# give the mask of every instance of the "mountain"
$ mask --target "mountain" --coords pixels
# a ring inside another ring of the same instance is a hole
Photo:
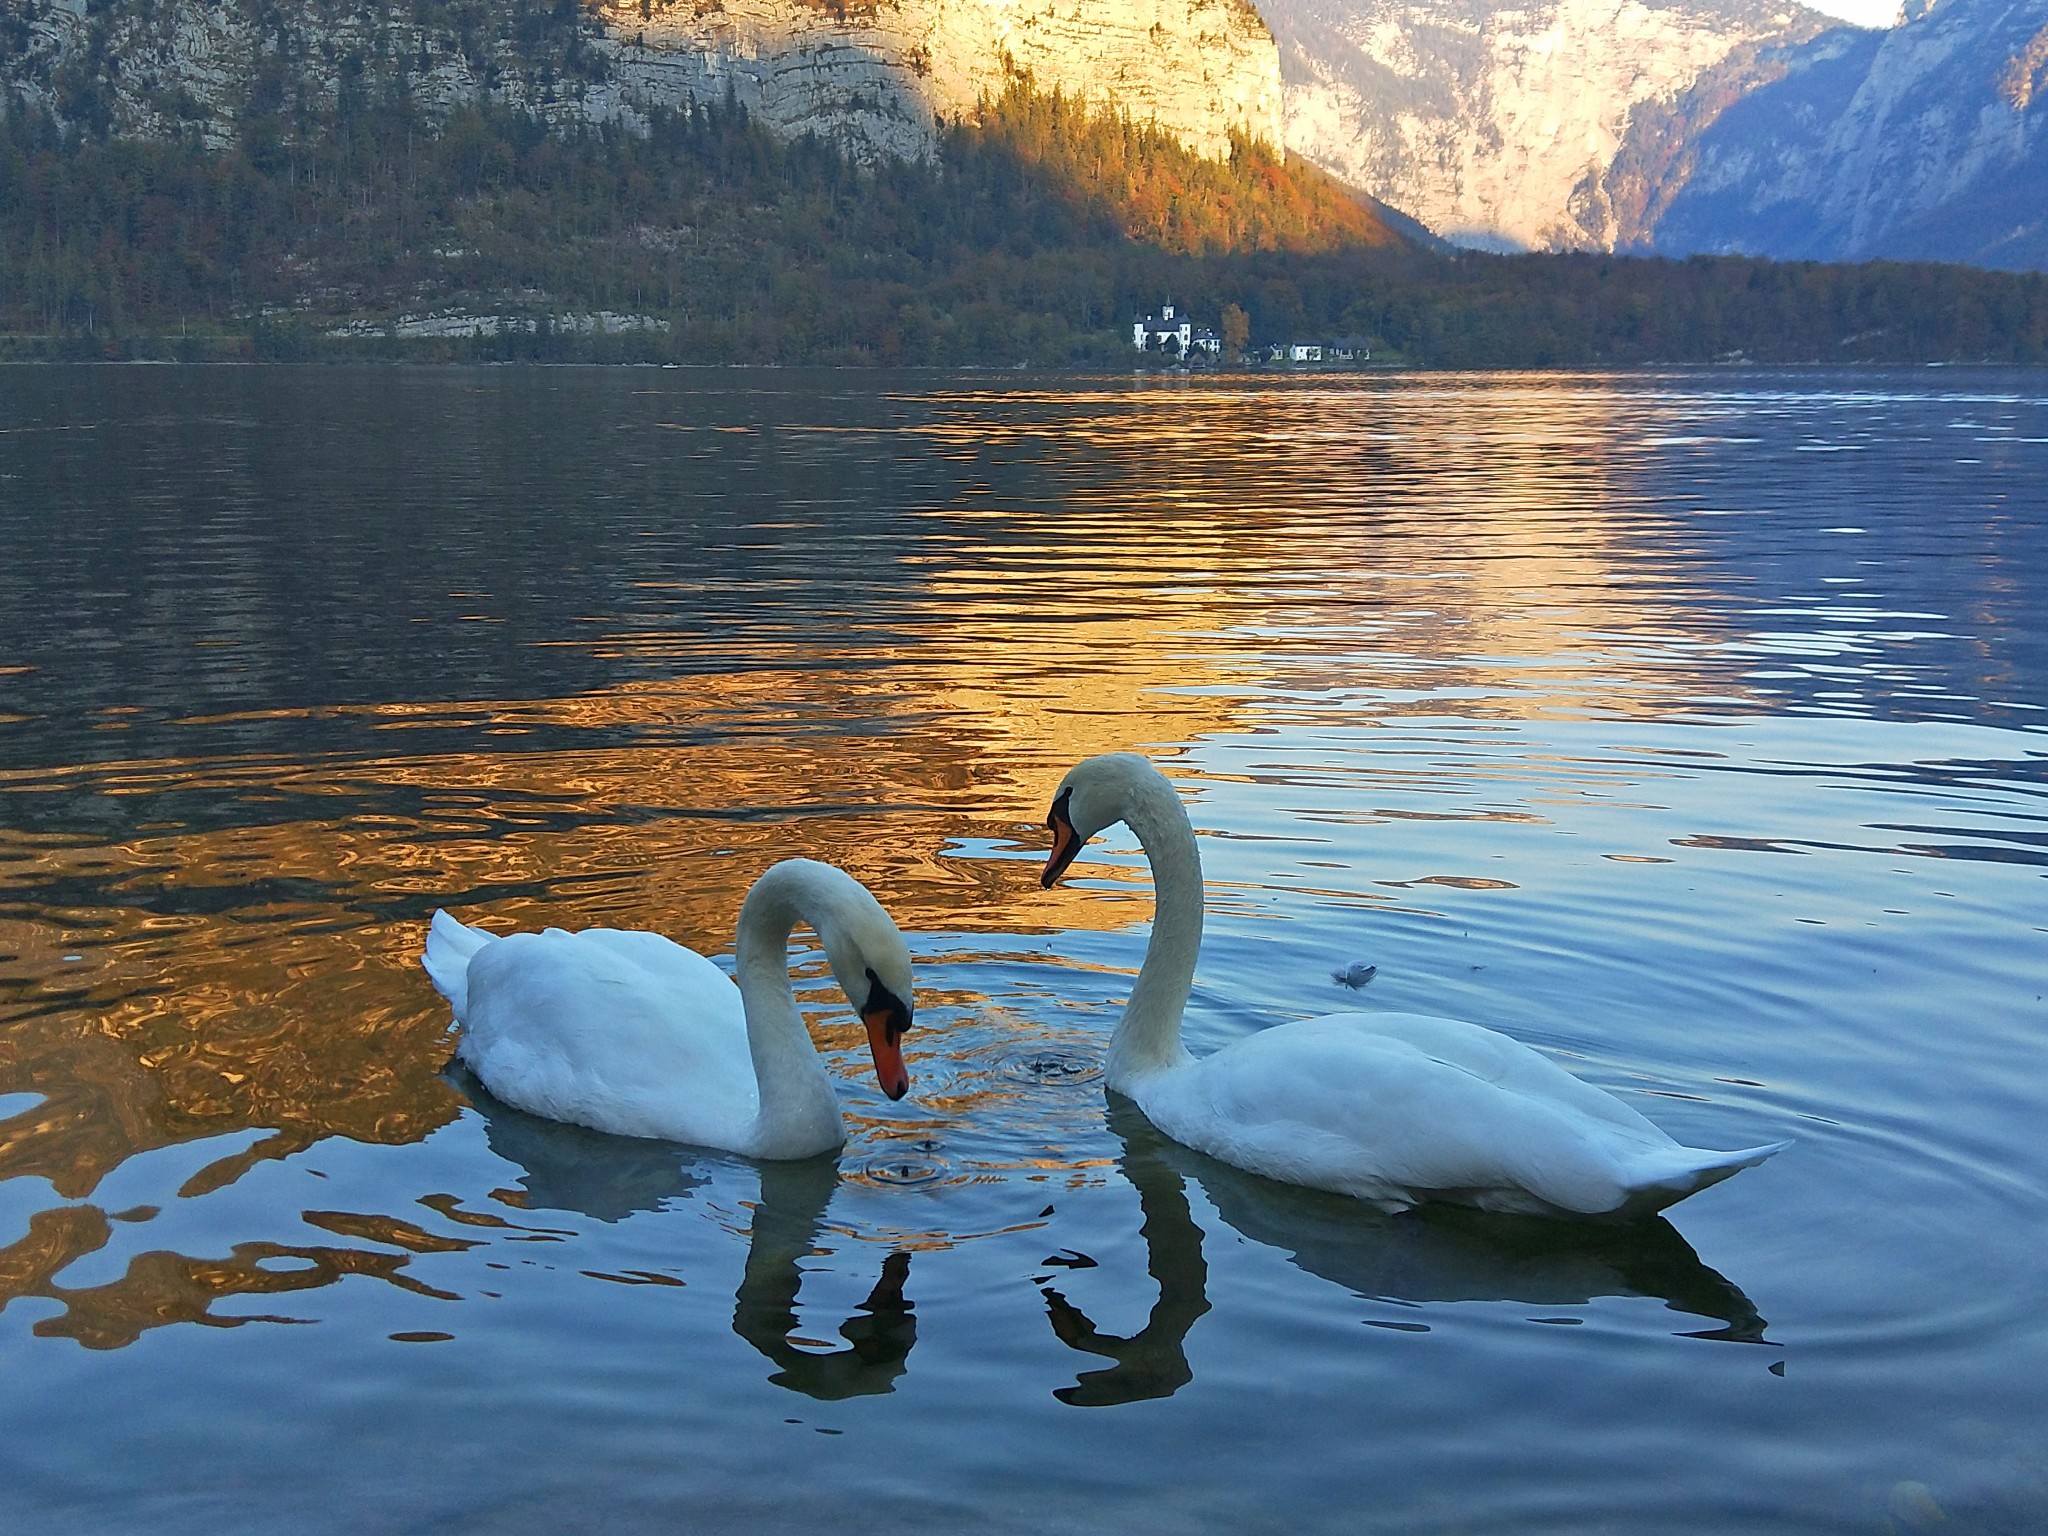
[[[1499,250],[1609,249],[1644,244],[1647,219],[1659,208],[1668,160],[1725,106],[1784,71],[1788,52],[1829,27],[1818,14],[1788,0],[1534,0],[1509,6],[1494,0],[1262,0],[1280,50],[1287,147],[1457,243]]]
[[[2048,0],[1947,0],[1888,33],[1835,31],[1796,51],[1784,76],[1734,102],[1695,138],[1647,242],[1660,253],[1740,252],[1825,260],[1928,259],[2048,270]]]
[[[10,0],[0,16],[0,94],[91,133],[150,139],[193,135],[216,149],[234,138],[243,119],[405,99],[440,117],[463,103],[529,110],[558,125],[620,125],[644,134],[655,110],[733,102],[786,137],[810,132],[861,160],[931,155],[941,119],[957,117],[1017,79],[1117,107],[1141,123],[1154,123],[1210,157],[1227,156],[1232,134],[1278,143],[1282,132],[1279,62],[1271,36],[1248,0],[623,0],[369,0]]]
[[[1365,337],[1374,358],[1452,367],[1615,367],[1646,363],[2048,360],[2048,277],[1928,266],[1790,267],[1734,256],[1678,262],[1442,251],[1412,240],[1324,173],[1264,138],[1279,60],[1271,38],[1235,0],[1056,0],[905,0],[868,12],[851,0],[497,0],[8,0],[0,9],[0,358],[520,358],[763,363],[1132,366],[1130,316],[1170,298],[1202,325],[1246,325],[1259,344]],[[1654,217],[1717,101],[1696,94],[1699,80],[1728,80],[1782,45],[1770,40],[1701,68],[1693,98],[1641,96],[1602,175],[1586,180],[1611,228]],[[1509,126],[1537,133],[1575,99],[1554,71]]]

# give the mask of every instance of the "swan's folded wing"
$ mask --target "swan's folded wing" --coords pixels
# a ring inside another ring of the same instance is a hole
[[[1292,1182],[1397,1204],[1413,1194],[1526,1190],[1558,1208],[1588,1212],[1612,1210],[1625,1196],[1608,1142],[1618,1128],[1577,1115],[1545,1096],[1517,1091],[1511,1057],[1498,1082],[1392,1034],[1317,1019],[1264,1031],[1199,1062],[1157,1117],[1167,1132],[1229,1161]],[[1483,1069],[1504,1064],[1482,1052],[1475,1062]]]
[[[639,1135],[636,1125],[665,1123],[684,1094],[712,1118],[696,1139],[708,1139],[728,1121],[744,1122],[754,1112],[755,1090],[740,1001],[732,981],[703,958],[670,943],[672,956],[645,946],[554,931],[510,935],[479,954],[469,966],[469,1017],[459,1053],[497,1095],[531,1112]],[[634,950],[648,954],[661,968],[641,963]]]
[[[579,941],[600,947],[644,969],[658,983],[678,990],[681,995],[709,1000],[729,992],[733,1007],[739,1007],[737,987],[725,971],[704,956],[655,932],[599,928],[580,931],[572,936]]]
[[[1611,1094],[1580,1079],[1534,1049],[1502,1033],[1464,1020],[1429,1015],[1357,1013],[1333,1015],[1309,1021],[1307,1025],[1358,1029],[1406,1043],[1422,1053],[1514,1093],[1550,1102],[1596,1121],[1664,1140],[1651,1121]]]

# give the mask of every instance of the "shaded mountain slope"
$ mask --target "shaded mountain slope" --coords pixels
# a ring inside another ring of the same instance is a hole
[[[1737,251],[1832,260],[1878,257],[1950,260],[2009,267],[2048,267],[2048,0],[1950,0],[1889,33],[1834,32],[1798,52],[1785,76],[1731,104],[1694,144],[1689,172],[1654,225],[1653,247],[1664,252]]]

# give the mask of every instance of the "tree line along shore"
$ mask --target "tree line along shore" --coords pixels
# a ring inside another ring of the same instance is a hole
[[[1241,140],[1226,160],[1200,157],[1163,131],[1020,82],[942,130],[933,160],[860,166],[817,138],[780,139],[730,101],[653,114],[649,133],[590,128],[565,134],[522,112],[481,106],[430,119],[402,96],[371,103],[346,96],[323,113],[251,107],[229,148],[83,132],[16,103],[0,114],[0,356],[18,359],[531,359],[763,364],[1130,367],[1132,317],[1167,296],[1209,326],[1234,309],[1255,341],[1338,335],[1370,343],[1374,362],[1430,367],[1574,368],[1680,364],[2041,363],[2048,360],[2048,275],[1905,262],[1839,266],[1726,257],[1673,260],[1590,254],[1502,256],[1450,251],[1412,236],[1307,163]]]

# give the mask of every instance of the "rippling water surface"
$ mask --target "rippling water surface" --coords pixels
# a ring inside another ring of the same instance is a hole
[[[23,1530],[1174,1532],[2042,1531],[2048,1519],[2048,388],[2029,374],[1520,377],[1051,386],[856,373],[11,369],[0,414],[0,1497]],[[1456,1014],[1505,1028],[1699,1145],[1798,1144],[1647,1226],[1617,1229],[1451,1213],[1389,1217],[1245,1176],[1169,1144],[1101,1086],[1100,1061],[1152,911],[1142,859],[1121,830],[1041,892],[1044,802],[1079,756],[1134,746],[1174,776],[1200,829],[1212,917],[1187,1028],[1197,1048],[1347,1004]],[[806,951],[800,987],[853,1128],[842,1158],[785,1167],[558,1127],[499,1106],[448,1066],[450,1018],[415,963],[434,907],[492,926],[649,926],[719,956],[750,880],[795,852],[844,864],[892,909],[920,963],[913,1096],[890,1105],[867,1076],[859,1026]],[[1330,979],[1355,962],[1378,967],[1362,994]]]

